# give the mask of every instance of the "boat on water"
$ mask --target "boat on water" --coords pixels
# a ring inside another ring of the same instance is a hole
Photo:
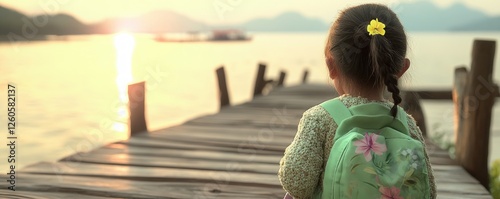
[[[242,31],[240,30],[231,29],[227,30],[214,30],[209,33],[191,32],[172,34],[157,34],[154,39],[158,42],[211,42],[211,41],[215,42],[222,41],[250,41],[252,38]]]
[[[209,41],[246,41],[251,40],[251,37],[247,35],[243,31],[239,30],[233,30],[216,30],[212,31],[212,35],[210,39],[209,37]]]

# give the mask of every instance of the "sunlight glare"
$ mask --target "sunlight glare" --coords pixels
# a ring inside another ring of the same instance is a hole
[[[116,50],[116,60],[117,74],[116,81],[120,95],[120,99],[123,103],[128,101],[127,93],[127,89],[128,85],[132,82],[133,78],[132,77],[132,59],[133,51],[135,44],[135,40],[133,36],[128,33],[123,32],[115,34],[114,39],[114,43]]]
[[[133,81],[132,70],[132,59],[135,42],[134,36],[128,33],[122,32],[114,35],[114,44],[116,51],[116,69],[117,71],[116,82],[118,90],[119,98],[123,105],[117,108],[117,121],[121,121],[113,123],[112,130],[118,133],[118,136],[122,136],[125,140],[128,135],[123,133],[127,131],[127,123],[129,115],[127,109],[126,105],[128,101],[128,85]]]

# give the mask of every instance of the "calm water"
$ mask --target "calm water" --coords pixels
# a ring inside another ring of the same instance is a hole
[[[126,77],[126,64],[130,58],[123,54],[123,47],[117,52],[114,43],[115,36],[86,36],[70,37],[63,41],[53,41],[16,44],[0,43],[0,71],[2,71],[0,93],[6,94],[6,83],[12,83],[17,86],[18,100],[18,168],[40,161],[54,161],[76,152],[87,151],[110,142],[128,138],[126,122],[127,115],[123,100],[125,86],[128,82],[147,81],[147,118],[150,131],[177,124],[197,116],[214,113],[218,110],[215,70],[218,66],[225,65],[232,103],[240,103],[250,100],[252,92],[257,63],[264,60],[269,65],[267,74],[270,79],[278,75],[280,70],[287,70],[286,84],[290,85],[299,83],[304,68],[310,69],[310,81],[317,83],[328,83],[328,79],[323,61],[323,47],[326,33],[261,33],[255,33],[253,42],[217,43],[159,43],[154,41],[150,35],[135,35],[131,66],[132,76]],[[475,37],[500,40],[500,33],[410,33],[410,39],[412,66],[404,82],[406,87],[419,88],[451,88],[454,67],[463,64],[469,65],[472,42]],[[452,102],[425,101],[424,106],[430,130],[437,121],[441,124],[440,131],[452,132]],[[500,141],[500,122],[493,122],[492,144]],[[494,78],[500,81],[500,50],[497,50],[496,68]],[[500,158],[500,145],[491,148],[493,158]],[[494,112],[494,121],[500,121],[500,106],[496,104]],[[7,97],[1,97],[0,101],[1,107],[5,107]],[[0,161],[0,169],[6,171],[6,161]],[[5,117],[0,117],[2,127],[7,123]],[[7,154],[6,147],[1,147],[0,154]]]

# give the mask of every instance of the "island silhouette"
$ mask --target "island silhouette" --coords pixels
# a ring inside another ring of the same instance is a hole
[[[0,35],[3,39],[26,40],[41,38],[45,35],[70,35],[93,34],[110,34],[122,31],[141,33],[161,34],[172,32],[200,32],[221,29],[237,29],[254,32],[264,31],[289,32],[326,31],[331,23],[317,18],[305,16],[298,12],[290,11],[282,13],[270,18],[258,18],[237,24],[230,24],[222,26],[210,25],[176,12],[167,10],[161,10],[150,12],[134,17],[119,17],[107,19],[93,24],[86,24],[69,14],[63,13],[52,15],[42,14],[33,16],[29,16],[15,10],[0,5]],[[439,7],[428,1],[419,1],[399,4],[395,10],[408,31],[500,31],[500,16],[491,16],[458,2],[450,6],[443,8]],[[5,37],[10,34],[9,38]]]

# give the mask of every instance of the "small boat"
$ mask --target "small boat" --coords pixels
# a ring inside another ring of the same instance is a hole
[[[251,37],[247,36],[244,32],[240,30],[231,29],[229,30],[216,30],[212,31],[212,35],[210,36],[208,40],[211,41],[246,41],[251,40]]]
[[[191,42],[214,41],[248,41],[252,39],[252,38],[246,35],[243,31],[239,30],[235,30],[229,29],[231,30],[215,30],[210,33],[203,34],[199,32],[194,32],[163,34],[157,34],[154,39],[158,42]]]

